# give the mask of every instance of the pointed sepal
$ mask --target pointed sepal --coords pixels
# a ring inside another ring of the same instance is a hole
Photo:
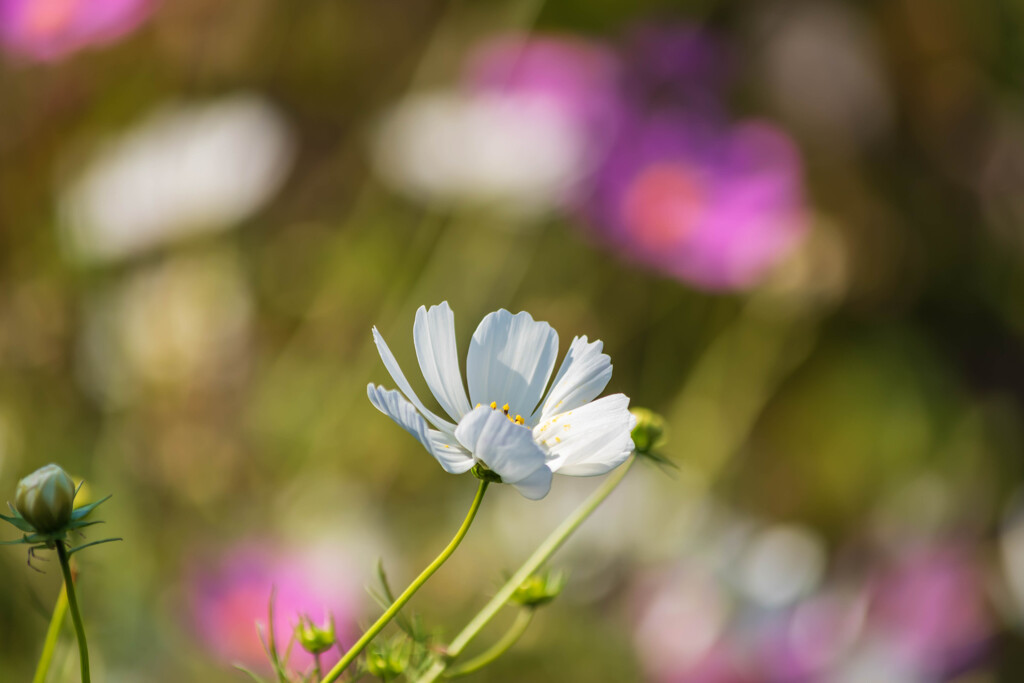
[[[70,556],[86,548],[97,545],[106,543],[119,541],[123,541],[123,538],[117,537],[119,538],[112,538],[100,540],[84,544],[68,550],[68,555]]]
[[[113,495],[109,495],[95,502],[74,509],[71,516],[72,522],[80,520],[87,516],[100,505],[110,499]]]
[[[0,541],[0,545],[30,544],[34,541],[29,541],[27,536],[20,539]]]
[[[18,529],[25,532],[34,532],[35,529],[11,507],[14,514],[13,516],[8,516],[0,514],[0,518],[14,526]]]

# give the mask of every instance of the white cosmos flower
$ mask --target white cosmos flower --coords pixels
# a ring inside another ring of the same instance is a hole
[[[611,379],[612,367],[601,341],[589,342],[586,337],[575,337],[550,387],[545,394],[558,352],[557,331],[523,311],[514,315],[503,309],[486,315],[472,336],[467,359],[468,398],[463,384],[455,339],[454,316],[446,301],[429,309],[420,306],[414,321],[414,341],[417,357],[427,385],[451,421],[430,411],[415,394],[377,328],[372,333],[383,363],[401,391],[391,390],[370,383],[367,390],[371,403],[417,438],[448,473],[462,474],[480,463],[529,499],[542,499],[549,491],[553,472],[576,476],[602,475],[621,464],[632,452],[631,432],[636,422],[628,410],[629,398],[621,393],[595,400]]]

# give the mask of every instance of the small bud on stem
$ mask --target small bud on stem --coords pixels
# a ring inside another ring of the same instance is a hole
[[[15,506],[19,514],[40,533],[52,533],[67,526],[71,520],[75,495],[75,486],[70,476],[61,468],[54,464],[49,464],[26,476],[18,483],[15,496]]]

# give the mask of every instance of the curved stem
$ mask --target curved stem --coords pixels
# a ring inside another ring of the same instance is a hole
[[[420,574],[405,590],[384,613],[345,654],[341,659],[322,680],[321,683],[330,683],[336,680],[369,643],[398,613],[405,604],[451,555],[464,538],[477,513],[488,485],[488,481],[481,481],[473,501],[464,521],[448,545]]]
[[[531,622],[536,610],[532,608],[527,608],[520,611],[512,625],[503,637],[490,648],[476,657],[453,669],[445,674],[445,678],[452,678],[472,673],[491,663],[507,652],[520,638]]]
[[[68,552],[63,541],[57,540],[56,547],[64,579],[67,599],[76,633],[79,649],[82,683],[90,683],[89,660],[88,650],[85,632],[77,601],[72,574],[70,566]]]
[[[621,482],[636,459],[635,454],[596,490],[560,525],[547,538],[484,607],[456,637],[448,647],[444,658],[436,662],[416,683],[430,683],[436,680],[445,670],[450,662],[454,660],[507,602],[518,587],[541,567],[548,559],[617,486]]]
[[[61,591],[58,595],[47,631],[39,661],[31,683],[44,683],[48,674],[64,620],[68,610],[67,592]]]

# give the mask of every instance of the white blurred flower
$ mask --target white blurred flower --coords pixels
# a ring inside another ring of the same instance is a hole
[[[809,529],[794,525],[778,525],[767,528],[756,535],[745,550],[740,564],[740,587],[749,598],[766,607],[779,607],[790,603],[814,590],[820,581],[825,567],[826,553],[823,541]]]
[[[374,163],[383,180],[394,188],[420,201],[491,206],[512,215],[530,215],[545,211],[562,199],[584,171],[586,152],[584,134],[564,109],[538,98],[495,93],[458,94],[450,91],[416,95],[402,102],[384,116],[374,141]]]
[[[428,310],[421,305],[414,322],[414,341],[419,364],[430,391],[455,424],[427,409],[413,391],[376,327],[372,333],[383,363],[402,392],[368,384],[370,402],[417,438],[448,472],[461,475],[480,463],[528,498],[536,500],[548,494],[553,472],[575,476],[599,476],[622,464],[634,449],[630,434],[636,420],[628,411],[629,398],[619,393],[596,400],[612,376],[612,366],[601,341],[589,342],[585,336],[574,338],[565,359],[546,393],[558,350],[558,334],[545,322],[534,321],[526,311],[513,315],[504,309],[486,315],[472,337],[467,359],[468,398],[463,384],[455,339],[454,316],[446,301]]]
[[[222,252],[179,258],[134,274],[117,289],[103,294],[88,308],[83,342],[87,379],[98,394],[115,402],[131,398],[140,387],[168,388],[215,382],[236,369],[247,339],[251,314],[251,298],[240,269],[233,257]]]
[[[103,261],[123,258],[190,235],[228,229],[258,210],[280,187],[291,165],[294,149],[292,136],[280,113],[262,98],[243,93],[200,105],[166,105],[100,149],[86,170],[65,189],[60,204],[64,231],[74,255],[86,261]]]

